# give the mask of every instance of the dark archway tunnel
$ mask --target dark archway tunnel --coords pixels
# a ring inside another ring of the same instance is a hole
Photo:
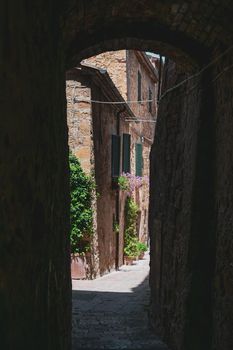
[[[151,249],[151,320],[157,330],[173,349],[181,350],[202,349],[231,350],[233,342],[231,328],[233,319],[232,304],[233,285],[232,252],[232,210],[233,202],[232,157],[232,95],[233,91],[232,54],[232,17],[233,7],[231,1],[189,1],[185,2],[161,1],[74,1],[50,1],[38,4],[3,2],[1,6],[1,75],[0,162],[0,181],[1,185],[0,210],[0,321],[1,345],[2,349],[71,349],[71,292],[68,232],[69,228],[69,198],[67,133],[64,82],[66,69],[73,67],[83,58],[105,51],[123,48],[158,51],[175,61],[167,64],[163,85],[163,92],[183,80],[188,81],[164,97],[160,103],[158,124],[152,153],[150,219]],[[211,62],[210,66],[192,79],[187,79]]]

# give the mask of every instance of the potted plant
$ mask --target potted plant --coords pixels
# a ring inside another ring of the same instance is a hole
[[[124,248],[124,260],[127,266],[128,265],[132,265],[134,260],[136,260],[138,255],[139,255],[138,244],[137,238],[135,237],[128,237],[127,241]]]
[[[143,259],[144,255],[147,250],[148,249],[146,244],[142,242],[139,241],[138,244],[139,255],[139,259]]]

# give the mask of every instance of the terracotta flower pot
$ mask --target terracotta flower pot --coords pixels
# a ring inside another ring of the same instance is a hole
[[[71,278],[74,279],[85,279],[87,278],[87,274],[86,272],[87,268],[87,264],[85,255],[76,254],[72,254],[71,257]]]
[[[133,265],[134,260],[135,262],[135,257],[124,256],[124,261],[125,265]]]
[[[146,253],[142,252],[141,252],[139,256],[139,259],[142,260],[144,258],[144,254]]]

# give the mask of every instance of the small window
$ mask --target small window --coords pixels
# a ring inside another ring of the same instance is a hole
[[[112,163],[111,161],[112,168],[111,166],[112,177],[115,177],[120,175],[120,136],[116,135],[112,135]]]
[[[152,112],[152,92],[149,86],[148,95],[148,101],[149,99],[148,105],[148,109],[151,114]]]
[[[142,100],[141,91],[141,74],[138,70],[138,101],[141,101]]]
[[[136,176],[140,176],[141,178],[142,174],[143,163],[142,148],[142,144],[140,143],[136,143],[135,148],[135,162],[136,160],[135,169],[136,170],[135,173]]]
[[[130,173],[130,153],[131,135],[129,134],[123,134],[123,147],[122,164],[122,171],[126,173]]]

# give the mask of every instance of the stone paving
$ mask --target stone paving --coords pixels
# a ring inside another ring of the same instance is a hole
[[[149,303],[149,287],[148,283],[149,265],[149,257],[147,253],[144,259],[137,262],[132,266],[122,266],[119,271],[114,272],[94,280],[73,280],[73,350],[82,349],[132,349],[169,350],[151,331],[148,326],[147,312]]]

